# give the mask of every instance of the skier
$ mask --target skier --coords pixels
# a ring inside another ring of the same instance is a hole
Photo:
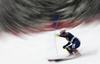
[[[74,53],[76,57],[76,55],[80,55],[80,54],[77,49],[80,45],[80,42],[78,38],[77,38],[69,32],[67,32],[64,30],[63,29],[60,33],[60,35],[57,34],[56,36],[58,37],[62,37],[67,38],[65,39],[69,42],[67,44],[63,46],[63,49],[65,49],[69,52],[69,56],[74,55]]]

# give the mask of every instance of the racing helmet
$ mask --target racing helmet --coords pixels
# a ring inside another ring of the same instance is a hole
[[[65,32],[67,31],[63,30],[60,32],[60,35],[63,34],[67,33]]]

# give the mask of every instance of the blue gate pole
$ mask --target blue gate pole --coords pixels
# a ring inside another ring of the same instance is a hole
[[[58,14],[54,15],[53,20],[56,21],[57,21],[56,24],[54,34],[55,36],[56,32],[56,31],[58,24],[60,17],[60,15],[56,15]],[[58,54],[56,41],[56,35],[55,37],[55,47],[57,55],[58,57],[59,55]]]

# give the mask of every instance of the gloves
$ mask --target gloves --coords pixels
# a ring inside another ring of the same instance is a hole
[[[63,49],[66,49],[67,48],[66,44],[64,47],[63,45]]]
[[[57,33],[56,37],[60,37]]]

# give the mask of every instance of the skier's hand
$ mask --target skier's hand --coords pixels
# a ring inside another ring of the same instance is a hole
[[[67,47],[68,46],[63,46],[63,49],[66,49]]]
[[[56,37],[60,37],[57,33]]]

